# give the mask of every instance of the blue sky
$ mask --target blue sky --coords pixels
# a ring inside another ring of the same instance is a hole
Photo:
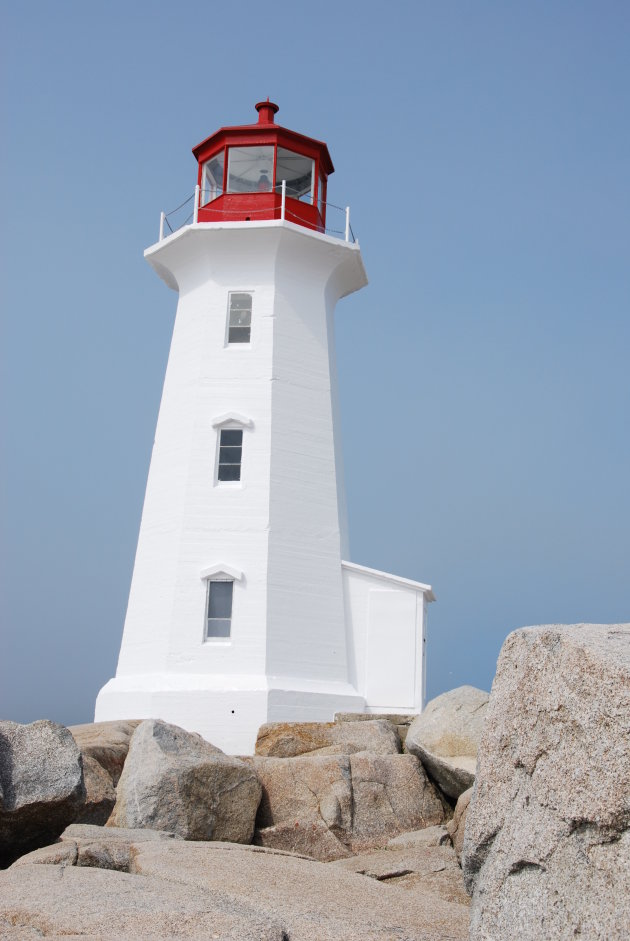
[[[628,362],[630,343],[630,7],[624,2],[341,2],[331,9],[304,3],[148,3],[30,2],[3,4],[2,195],[2,638],[0,715],[23,722],[46,716],[67,723],[91,720],[96,691],[115,671],[151,447],[177,299],[143,262],[142,250],[157,238],[159,211],[177,206],[195,186],[193,146],[220,126],[254,121],[253,103],[268,95],[280,105],[279,123],[327,142],[336,168],[328,190],[331,201],[350,206],[371,284],[337,308],[338,360],[353,561],[432,583],[439,601],[430,609],[428,663],[429,696],[465,682],[489,689],[500,647],[509,630],[532,623],[630,620],[630,384]]]

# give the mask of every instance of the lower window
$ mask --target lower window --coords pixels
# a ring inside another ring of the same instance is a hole
[[[206,639],[219,638],[230,638],[231,629],[233,590],[233,580],[209,580],[207,591],[206,616],[206,630],[205,635]]]
[[[241,466],[243,433],[242,429],[226,428],[220,430],[218,467],[217,476],[218,481],[241,481]]]

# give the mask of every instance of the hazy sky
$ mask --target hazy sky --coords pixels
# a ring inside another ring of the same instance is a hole
[[[630,5],[626,2],[341,2],[332,5],[292,2],[43,2],[2,3],[2,218],[3,400],[2,614],[0,716],[26,722],[45,716],[67,723],[92,720],[96,691],[115,672],[155,424],[177,300],[143,261],[142,250],[157,239],[159,211],[175,207],[194,190],[196,164],[190,148],[222,125],[253,122],[255,102],[268,95],[280,105],[279,123],[327,142],[335,165],[328,198],[350,208],[371,284],[337,307],[338,360],[353,561],[431,583],[439,600],[429,610],[428,695],[465,683],[489,688],[500,646],[509,630],[534,623],[630,620],[630,106]]]

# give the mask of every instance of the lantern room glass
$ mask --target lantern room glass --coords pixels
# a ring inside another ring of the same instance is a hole
[[[271,192],[272,188],[274,156],[274,145],[264,146],[256,146],[230,147],[228,151],[228,163],[227,192],[234,194],[242,193]]]
[[[222,151],[204,163],[202,174],[202,187],[201,206],[205,205],[223,194],[224,158],[224,152]]]
[[[289,197],[300,200],[309,204],[313,204],[313,196],[315,173],[315,160],[284,148],[278,147],[277,154],[276,177],[276,192],[281,192],[283,179],[286,183],[286,193]]]

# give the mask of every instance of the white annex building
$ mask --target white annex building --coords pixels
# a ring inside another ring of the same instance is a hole
[[[427,604],[435,599],[429,586],[349,562],[337,392],[333,319],[337,301],[368,283],[358,243],[352,240],[347,210],[339,233],[327,234],[327,178],[334,169],[326,145],[275,124],[276,104],[259,102],[257,124],[221,129],[192,150],[200,165],[191,221],[167,236],[162,215],[159,241],[144,252],[149,263],[179,298],[148,480],[127,613],[116,675],[98,694],[95,720],[157,717],[196,732],[229,753],[252,753],[258,727],[266,721],[331,720],[336,711],[415,712],[423,708]]]

